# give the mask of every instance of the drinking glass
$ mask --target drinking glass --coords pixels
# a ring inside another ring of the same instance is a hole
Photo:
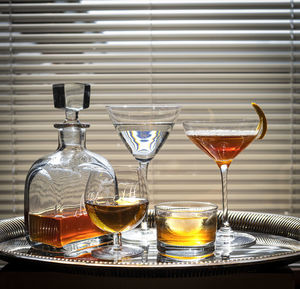
[[[184,129],[187,136],[193,143],[210,157],[214,159],[220,170],[222,186],[222,203],[223,207],[222,222],[221,228],[217,231],[216,245],[220,247],[240,247],[249,246],[255,243],[256,239],[255,237],[249,234],[233,231],[230,226],[228,219],[227,179],[228,169],[233,159],[249,145],[258,135],[260,126],[257,124],[257,120],[245,118],[246,119],[231,120],[225,119],[219,120],[211,119],[204,121],[187,121],[183,122]]]
[[[150,162],[158,152],[166,140],[174,125],[180,111],[180,106],[176,105],[160,104],[136,105],[110,105],[106,107],[113,124],[116,130],[129,151],[139,163],[139,182],[141,190],[144,192],[144,196],[148,194],[148,180],[147,182],[148,167]],[[148,243],[156,241],[156,233],[154,229],[150,229],[147,222],[148,218],[147,213],[146,216],[142,222],[141,228],[129,232],[123,237],[126,241],[134,243]]]
[[[198,202],[192,201],[175,201],[171,202],[166,202],[155,206],[155,216],[157,232],[157,248],[161,255],[168,259],[169,258],[184,261],[202,259],[207,258],[213,255],[215,247],[215,240],[217,225],[217,206],[211,203]]]
[[[116,261],[141,255],[144,251],[141,247],[130,245],[126,245],[122,244],[121,234],[136,227],[142,220],[145,216],[148,208],[148,200],[139,187],[137,169],[125,166],[115,168],[116,179],[115,182],[108,179],[101,178],[101,172],[96,170],[90,173],[85,193],[85,199],[84,199],[86,210],[92,222],[100,229],[109,233],[113,233],[113,245],[104,245],[92,251],[92,256],[102,260]]]

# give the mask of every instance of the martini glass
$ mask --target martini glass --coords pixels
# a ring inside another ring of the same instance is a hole
[[[187,121],[183,123],[186,134],[190,140],[216,162],[220,170],[222,185],[222,203],[223,207],[222,222],[221,226],[217,233],[216,243],[216,247],[223,248],[245,247],[255,244],[256,238],[250,234],[232,231],[228,219],[227,179],[228,169],[233,159],[249,145],[258,135],[259,131],[259,127],[257,124],[257,120],[249,119],[229,120],[223,119],[221,120],[193,121]]]
[[[180,111],[180,106],[176,105],[170,105],[150,104],[148,105],[110,105],[106,107],[110,117],[116,130],[129,151],[139,163],[138,172],[139,170],[139,182],[140,188],[145,196],[149,196],[147,176],[149,164],[161,148],[173,127]],[[123,239],[128,242],[135,243],[147,243],[156,242],[156,234],[155,230],[148,227],[148,215],[146,215],[141,224],[140,228],[130,231],[123,235]]]

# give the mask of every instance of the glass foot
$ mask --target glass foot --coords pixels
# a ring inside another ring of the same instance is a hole
[[[235,248],[239,248],[248,247],[254,245],[256,242],[256,238],[253,236],[249,234],[240,232],[233,231],[230,229],[222,228],[217,232],[216,239],[216,248],[228,247]]]
[[[144,245],[152,244],[156,244],[157,238],[156,233],[156,229],[152,228],[148,228],[147,230],[143,230],[138,228],[139,229],[135,229],[122,234],[122,240],[128,243],[137,244],[146,244]]]
[[[99,247],[95,250],[92,251],[91,255],[96,258],[101,260],[112,261],[119,261],[123,259],[134,258],[132,257],[137,257],[143,254],[144,250],[141,247],[128,245],[123,245],[119,248],[115,246],[111,245],[107,245]]]

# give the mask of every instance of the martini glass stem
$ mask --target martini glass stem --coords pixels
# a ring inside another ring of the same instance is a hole
[[[139,184],[141,193],[144,198],[148,199],[148,178],[147,180],[148,174],[148,170],[149,162],[143,162],[139,161],[139,167],[138,171],[139,177]],[[148,211],[147,211],[143,220],[141,223],[141,230],[143,231],[147,231],[148,229]]]
[[[221,166],[220,164],[220,169],[222,185],[222,204],[223,208],[222,221],[221,230],[224,231],[231,231],[231,230],[228,219],[228,193],[227,186],[228,172],[228,168],[229,168],[228,164],[222,164]]]
[[[227,179],[230,162],[218,164],[220,169],[222,184],[222,202],[223,208],[222,219],[222,223],[220,228],[217,233],[216,248],[221,248],[221,257],[228,260],[233,247],[243,247],[255,244],[256,238],[248,234],[244,233],[240,233],[234,232],[231,228],[229,223],[228,212],[228,202]]]

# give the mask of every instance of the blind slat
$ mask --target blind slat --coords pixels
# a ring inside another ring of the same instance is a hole
[[[41,12],[55,11],[59,12],[64,11],[81,11],[115,9],[120,10],[139,9],[151,7],[153,9],[183,9],[199,7],[204,8],[218,7],[219,8],[231,8],[238,9],[247,7],[251,8],[255,7],[264,9],[265,8],[271,9],[282,8],[289,8],[289,1],[284,0],[266,1],[238,1],[190,1],[164,1],[160,0],[158,1],[152,0],[150,7],[149,2],[132,0],[122,1],[104,1],[92,3],[55,3],[45,6],[44,4],[34,3],[26,4],[27,0],[23,0],[12,4],[11,8],[16,12],[30,12],[34,11]],[[8,12],[10,8],[9,5],[2,4],[0,5],[1,11]],[[299,0],[294,0],[294,5],[299,5]],[[20,2],[25,2],[25,4],[20,4]]]
[[[263,20],[221,20],[215,19],[213,20],[185,20],[151,21],[151,28],[154,30],[185,30],[189,29],[193,30],[206,29],[215,29],[218,27],[225,29],[236,29],[237,27],[240,29],[265,29],[269,28],[274,29],[291,29],[291,22],[289,19]],[[57,24],[53,23],[49,23],[45,24],[41,23],[37,24],[12,24],[12,32],[34,32],[38,33],[55,32],[89,32],[110,31],[115,30],[124,31],[135,30],[133,31],[144,30],[150,30],[150,21],[139,21],[122,21],[122,23],[118,23],[115,21],[105,21],[100,24],[90,23],[74,23],[70,24],[62,23]],[[293,23],[294,27],[298,29],[300,25],[300,20],[294,18]],[[0,31],[7,31],[7,26],[0,25]]]
[[[190,51],[188,54],[184,52],[164,52],[160,53],[158,52],[152,53],[152,58],[156,60],[165,61],[193,61],[202,59],[205,60],[212,59],[243,59],[266,59],[264,60],[274,59],[278,60],[282,59],[290,61],[290,50],[282,51],[261,51],[257,50],[253,51],[237,51],[232,52],[228,51],[203,51],[199,52],[195,51]],[[74,54],[70,53],[67,58],[61,54],[50,54],[52,55],[32,53],[13,55],[12,59],[14,63],[46,63],[55,59],[57,63],[87,62],[94,61],[92,62],[105,61],[111,62],[116,61],[141,61],[150,60],[149,53],[145,52],[111,53],[109,50],[107,53],[103,54],[83,53],[85,54]],[[8,54],[6,55],[0,55],[0,61],[8,63]],[[294,57],[300,57],[300,52],[293,53]],[[263,76],[263,74],[256,72],[257,75]],[[246,77],[243,75],[237,74],[241,77]],[[227,77],[231,77],[228,74]],[[275,78],[276,74],[274,74]]]
[[[152,10],[151,15],[151,19],[156,20],[192,19],[233,19],[231,18],[240,19],[250,18],[259,19],[286,18],[290,17],[291,9],[276,9],[272,10],[268,9],[232,9],[228,10],[224,9],[204,9],[194,9],[188,10],[159,10],[158,11]],[[149,10],[136,10],[118,11],[105,11],[90,13],[74,13],[70,14],[56,13],[48,13],[32,14],[28,13],[24,14],[12,14],[11,17],[14,23],[22,22],[23,23],[29,22],[34,23],[36,22],[41,23],[47,22],[48,23],[78,21],[94,21],[107,20],[111,21],[114,20],[118,21],[127,20],[149,20],[150,18]],[[300,10],[294,8],[293,12],[296,18],[300,15]],[[8,16],[0,16],[0,21],[7,21]]]
[[[215,31],[211,30],[203,31],[161,31],[157,32],[141,31],[135,31],[130,33],[126,32],[122,33],[119,32],[115,33],[98,33],[97,35],[93,34],[68,34],[66,33],[62,35],[54,34],[39,35],[33,34],[21,35],[12,33],[13,42],[32,42],[36,41],[40,43],[62,43],[75,42],[79,43],[103,41],[139,41],[152,39],[154,41],[163,40],[161,41],[168,40],[172,41],[179,40],[210,40],[212,33],[216,39],[222,39],[237,40],[241,39],[248,40],[257,39],[290,40],[290,30],[286,30],[232,30],[228,32],[220,30]],[[10,35],[0,35],[0,40],[4,41],[8,41]],[[295,37],[299,36],[300,32],[295,32]]]
[[[147,63],[111,63],[89,64],[77,64],[51,65],[15,65],[9,67],[17,73],[25,73],[29,71],[33,73],[37,71],[42,72],[63,72],[67,73],[74,70],[79,70],[84,73],[89,71],[94,73],[101,72],[109,72],[113,71],[117,72],[124,71],[137,72],[135,71],[145,72],[149,72],[150,66],[154,74],[157,71],[163,72],[174,71],[172,72],[195,71],[214,71],[219,72],[223,70],[244,71],[255,70],[268,71],[272,71],[276,68],[279,71],[289,71],[290,67],[290,62],[251,62],[232,62],[219,64],[219,62],[185,63],[157,63],[153,64]],[[4,65],[5,66],[0,67],[0,71],[6,71],[10,68]],[[300,62],[295,62],[295,68],[300,67]]]

